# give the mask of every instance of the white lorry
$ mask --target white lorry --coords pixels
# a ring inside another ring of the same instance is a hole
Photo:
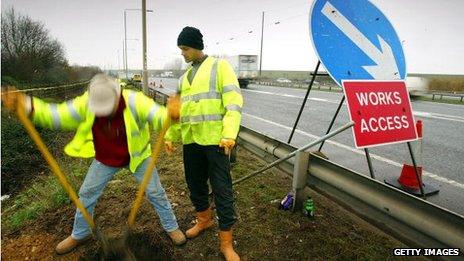
[[[231,56],[225,58],[232,66],[237,76],[239,82],[240,88],[246,88],[250,81],[256,79],[258,76],[258,55],[237,55]]]
[[[411,76],[407,76],[406,79],[406,85],[410,96],[416,96],[427,93],[429,89],[429,85],[430,83],[429,79],[425,78],[426,77]]]

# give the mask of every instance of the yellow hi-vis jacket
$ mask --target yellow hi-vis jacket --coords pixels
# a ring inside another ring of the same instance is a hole
[[[75,135],[71,142],[65,146],[65,153],[74,157],[90,158],[95,156],[95,151],[93,142],[92,127],[94,122],[95,116],[88,108],[88,91],[83,94],[73,99],[59,104],[51,103],[47,103],[40,99],[35,97],[33,99],[34,110],[32,119],[35,124],[50,129],[73,130],[77,130]],[[150,122],[155,130],[160,130],[167,114],[166,108],[157,104],[151,99],[140,92],[129,90],[123,90],[122,94],[126,104],[123,114],[124,122],[126,130],[128,149],[130,156],[130,160],[129,169],[134,172],[140,163],[145,159],[151,155],[149,124]]]
[[[241,115],[241,111],[243,104],[243,100],[236,75],[230,64],[224,60],[211,57],[207,57],[199,67],[193,79],[191,85],[188,80],[188,75],[191,70],[191,66],[183,75],[179,80],[179,87],[182,103],[180,113],[180,122],[173,125],[169,128],[165,138],[168,141],[177,141],[181,140],[183,144],[187,144],[196,143],[202,145],[219,145],[221,138],[236,139],[240,127]]]

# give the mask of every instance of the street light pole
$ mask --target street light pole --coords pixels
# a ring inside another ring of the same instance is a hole
[[[118,48],[117,53],[117,62],[118,60],[117,67],[117,71],[119,75],[119,71],[121,67],[120,58],[120,52],[118,51],[120,51]]]
[[[264,16],[265,12],[263,10],[262,15],[262,27],[261,40],[260,57],[260,63],[259,72],[259,76],[261,79],[262,65],[262,59],[263,45],[263,41],[264,25]]]
[[[128,79],[128,75],[127,56],[127,35],[126,18],[126,8],[124,11],[124,30],[125,36],[124,41],[125,63],[125,69],[126,79]]]
[[[122,59],[123,57],[122,61],[122,65],[121,69],[124,73],[125,67],[125,42],[123,39],[122,44]]]
[[[144,94],[148,95],[148,84],[147,65],[147,53],[146,55],[147,49],[147,42],[146,21],[146,11],[147,13],[146,6],[146,0],[142,0],[142,26],[143,50],[142,57],[143,61],[142,82],[142,89]]]
[[[126,78],[128,78],[128,67],[127,62],[128,64],[127,47],[127,36],[126,13],[126,11],[143,11],[142,15],[142,19],[146,19],[145,14],[146,16],[146,12],[153,12],[153,10],[149,9],[148,11],[146,8],[145,0],[142,0],[142,5],[143,9],[124,9],[124,32],[125,36],[124,40],[125,52],[125,64]],[[143,52],[144,66],[144,70],[146,70],[146,20],[145,23],[142,21],[143,26],[143,38],[144,36],[143,42],[144,48]]]

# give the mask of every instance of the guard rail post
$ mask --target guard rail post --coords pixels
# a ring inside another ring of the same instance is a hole
[[[305,199],[305,195],[304,190],[306,186],[307,182],[307,174],[309,166],[309,162],[310,152],[306,151],[300,151],[296,153],[295,157],[293,173],[292,186],[292,191],[294,195],[293,210],[294,212],[302,210]]]

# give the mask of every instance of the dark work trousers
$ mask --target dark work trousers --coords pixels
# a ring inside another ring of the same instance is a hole
[[[183,146],[183,153],[184,167],[186,179],[190,193],[190,198],[197,212],[204,211],[210,207],[208,194],[209,190],[207,182],[209,178],[211,184],[218,216],[219,220],[219,226],[220,230],[230,230],[231,226],[235,223],[236,219],[234,207],[234,203],[229,157],[224,153],[224,149],[216,145],[204,146],[194,143]]]

